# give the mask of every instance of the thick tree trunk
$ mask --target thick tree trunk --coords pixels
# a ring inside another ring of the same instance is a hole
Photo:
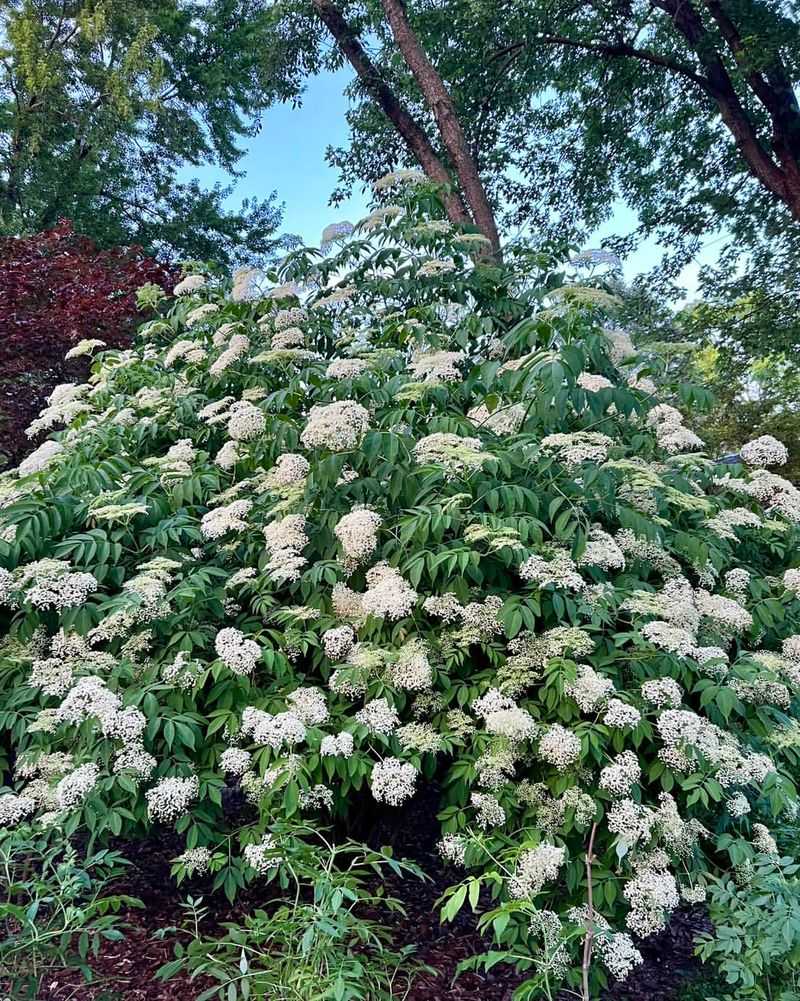
[[[449,93],[441,77],[428,58],[408,20],[402,0],[381,0],[395,40],[437,122],[442,140],[453,162],[462,190],[479,229],[490,241],[494,251],[499,253],[500,241],[494,214]]]
[[[427,176],[438,183],[446,186],[447,192],[444,197],[446,211],[451,222],[462,225],[469,225],[473,222],[459,194],[452,190],[452,180],[446,168],[437,155],[423,129],[403,105],[385,81],[337,6],[329,0],[311,0],[315,10],[352,66],[362,84],[397,130]]]

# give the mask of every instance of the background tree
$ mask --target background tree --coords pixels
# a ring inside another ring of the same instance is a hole
[[[409,62],[408,46],[401,45],[393,19],[402,16],[409,36],[440,79],[490,204],[507,232],[522,226],[542,240],[555,236],[580,241],[610,217],[620,198],[638,214],[638,228],[615,241],[618,250],[629,251],[644,237],[657,237],[669,250],[660,273],[669,286],[712,233],[722,236],[718,265],[701,275],[711,300],[725,305],[746,293],[757,298],[760,307],[741,319],[753,345],[762,345],[765,326],[787,346],[800,342],[794,307],[799,289],[794,265],[800,245],[800,113],[794,91],[800,70],[797,18],[787,6],[754,0],[633,2],[546,0],[479,0],[471,4],[365,0],[335,8],[353,35],[369,42],[369,68],[351,84],[350,143],[327,154],[342,176],[337,199],[359,182],[375,179],[396,165],[422,161],[376,94],[376,80],[426,133],[434,156],[456,174],[456,159],[440,131],[436,101]],[[298,99],[306,74],[341,66],[349,57],[335,31],[338,48],[331,49],[316,17],[323,1],[292,0],[272,7],[273,35],[269,50],[276,97]],[[303,26],[286,46],[289,25]]]
[[[223,260],[269,254],[276,246],[275,232],[283,214],[274,195],[242,204],[240,211],[228,212],[222,204],[230,189],[218,185],[209,190],[180,179],[182,167],[213,164],[234,175],[241,151],[236,141],[255,134],[263,99],[259,40],[266,23],[262,5],[252,0],[214,0],[210,3],[152,0],[132,4],[122,0],[10,0],[0,10],[0,231],[13,234],[36,232],[53,226],[61,216],[72,219],[77,230],[105,246],[134,243],[180,255]]]

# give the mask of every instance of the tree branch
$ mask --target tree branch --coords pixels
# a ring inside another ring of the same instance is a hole
[[[395,41],[412,73],[436,121],[441,138],[454,164],[460,185],[478,227],[490,242],[495,253],[499,252],[500,242],[494,214],[474,158],[471,153],[453,101],[441,77],[427,56],[409,22],[402,0],[381,0]]]
[[[428,177],[445,187],[444,199],[448,217],[453,223],[470,225],[472,221],[459,195],[451,190],[451,179],[449,173],[437,155],[424,131],[396,96],[366,52],[357,36],[345,19],[340,9],[330,0],[312,0],[314,9],[355,71],[362,85],[392,123]]]

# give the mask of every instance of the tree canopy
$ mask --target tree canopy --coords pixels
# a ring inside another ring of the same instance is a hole
[[[283,215],[274,195],[243,203],[239,211],[227,211],[223,202],[231,190],[220,185],[204,191],[196,181],[183,181],[181,167],[213,164],[232,174],[242,153],[238,141],[256,134],[263,96],[260,38],[267,21],[262,5],[252,0],[214,0],[210,3],[152,0],[131,4],[122,0],[10,0],[0,12],[0,229],[9,234],[30,233],[51,227],[62,217],[70,217],[77,230],[104,246],[133,243],[185,256],[223,260],[268,254],[276,247],[275,232]]]

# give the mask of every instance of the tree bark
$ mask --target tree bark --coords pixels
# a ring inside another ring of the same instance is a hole
[[[329,0],[312,0],[313,7],[352,66],[365,89],[392,123],[428,177],[435,182],[445,186],[444,204],[450,221],[460,225],[469,225],[474,223],[459,194],[452,190],[452,180],[448,171],[437,155],[430,141],[422,128],[392,91],[364,49],[360,41],[336,5]]]
[[[722,120],[732,135],[741,154],[753,174],[762,185],[786,205],[795,219],[800,221],[800,173],[796,159],[792,156],[782,165],[776,162],[761,142],[753,124],[741,102],[712,38],[695,8],[686,0],[654,0],[654,4],[669,15],[676,29],[690,45],[704,69],[710,88],[710,93],[719,109]]]
[[[408,20],[402,0],[381,0],[394,38],[422,93],[436,120],[442,140],[452,160],[463,192],[478,227],[490,242],[495,253],[499,253],[500,241],[494,214],[449,93],[441,77],[428,58]]]

